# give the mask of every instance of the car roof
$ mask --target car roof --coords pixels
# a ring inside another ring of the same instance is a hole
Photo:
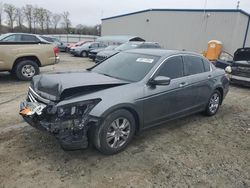
[[[6,35],[11,35],[15,34],[28,35],[34,36],[38,36],[40,35],[29,33],[6,33]]]
[[[176,50],[160,49],[130,49],[132,50],[127,50],[124,52],[131,53],[135,53],[149,55],[164,57],[167,57],[173,55],[179,54],[183,54],[194,55],[202,57],[200,54],[194,52],[184,51]]]
[[[137,45],[146,44],[159,44],[157,42],[153,42],[139,41],[130,41],[123,44],[129,43],[127,44],[139,44]]]

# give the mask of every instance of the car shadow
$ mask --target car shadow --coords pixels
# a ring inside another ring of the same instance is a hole
[[[40,152],[39,156],[43,155],[47,157],[50,156],[52,160],[59,160],[57,155],[61,155],[61,158],[68,157],[70,156],[71,159],[83,159],[88,160],[86,159],[95,157],[100,158],[104,158],[108,156],[99,153],[95,148],[91,146],[86,149],[69,151],[66,151],[61,148],[57,139],[52,135],[48,135],[48,133],[39,131],[32,128],[29,136],[31,143],[26,143],[28,148],[33,148],[30,150]],[[173,131],[180,129],[186,126],[193,126],[189,123],[195,121],[201,118],[206,117],[198,113],[193,115],[176,120],[170,121],[170,122],[158,125],[141,132],[139,135],[134,136],[133,140],[125,150],[125,152],[131,148],[139,147],[143,145],[150,140],[156,139],[159,135],[163,135],[168,134]]]
[[[0,81],[17,81],[17,80],[11,73],[7,72],[0,72]]]

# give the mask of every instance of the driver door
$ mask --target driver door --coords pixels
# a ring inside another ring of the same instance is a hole
[[[192,91],[191,87],[187,81],[187,79],[184,75],[184,66],[183,61],[181,56],[173,56],[164,62],[153,77],[159,76],[163,76],[171,78],[170,85],[145,85],[144,90],[145,96],[143,105],[144,113],[144,127],[150,127],[165,121],[169,119],[177,117],[183,115],[193,104],[194,99],[195,101],[195,96]]]

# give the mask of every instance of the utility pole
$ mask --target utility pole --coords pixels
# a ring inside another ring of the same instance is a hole
[[[240,1],[237,1],[237,9],[239,9],[240,5]]]

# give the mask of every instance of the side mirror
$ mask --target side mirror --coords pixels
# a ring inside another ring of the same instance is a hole
[[[225,72],[229,74],[233,73],[232,72],[232,67],[230,66],[228,66],[225,68]]]
[[[152,85],[169,85],[171,81],[171,78],[163,76],[158,76],[150,80],[149,81],[148,83]]]

